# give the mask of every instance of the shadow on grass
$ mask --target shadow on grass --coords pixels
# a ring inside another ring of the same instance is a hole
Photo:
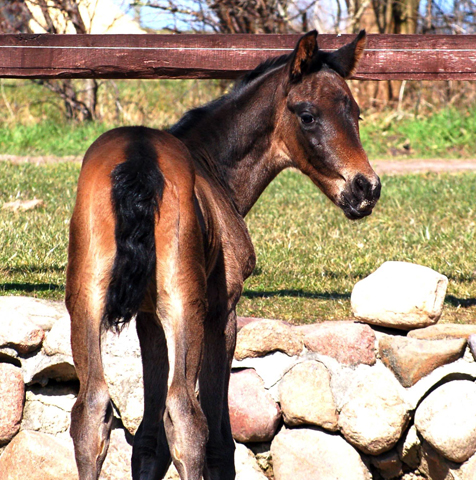
[[[283,290],[269,291],[261,291],[245,290],[241,296],[251,299],[256,298],[281,297],[308,298],[314,299],[331,300],[335,300],[350,299],[350,293],[346,293],[328,292],[322,293],[310,292],[302,290],[288,289],[281,289]]]
[[[55,291],[60,290],[64,291],[64,285],[50,284],[43,284],[21,283],[0,283],[0,292],[20,291],[27,292],[34,292]]]
[[[445,299],[445,303],[452,305],[450,306],[465,308],[475,307],[476,305],[476,298],[458,298],[452,295],[447,295]]]

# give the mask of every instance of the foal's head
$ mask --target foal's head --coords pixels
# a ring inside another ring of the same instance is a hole
[[[370,214],[380,195],[380,180],[372,169],[361,144],[359,133],[359,109],[345,81],[354,73],[364,50],[366,41],[365,32],[361,31],[353,42],[332,53],[320,52],[317,43],[317,32],[313,31],[302,37],[298,43],[286,66],[285,91],[285,104],[280,113],[278,133],[280,140],[279,152],[304,173],[351,219],[358,219]]]

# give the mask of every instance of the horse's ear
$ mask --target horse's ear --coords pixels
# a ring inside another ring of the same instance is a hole
[[[291,56],[289,73],[291,83],[299,82],[311,67],[313,60],[317,55],[318,51],[317,38],[317,31],[313,30],[300,38]]]
[[[355,39],[350,43],[342,47],[330,56],[331,60],[330,62],[333,69],[337,70],[344,78],[349,78],[356,72],[358,64],[363,55],[366,44],[366,34],[365,30],[361,30]]]

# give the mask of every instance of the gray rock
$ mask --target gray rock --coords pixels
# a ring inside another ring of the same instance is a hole
[[[71,328],[69,315],[64,315],[54,324],[51,330],[47,335],[43,345],[44,353],[49,356],[58,355],[62,355],[72,357],[71,342]]]
[[[24,402],[24,394],[25,388],[22,376],[21,370],[13,365],[5,363],[0,363],[0,445],[7,443],[16,435],[20,428],[21,421]]]
[[[476,334],[476,325],[452,324],[438,324],[414,330],[408,332],[408,337],[418,339],[431,340],[454,339],[468,339],[472,334]]]
[[[17,310],[0,310],[0,347],[4,348],[9,347],[14,349],[21,354],[27,354],[36,350],[40,347],[46,333]]]
[[[418,431],[431,446],[448,460],[461,463],[469,459],[476,451],[476,386],[474,382],[463,380],[446,383],[438,388],[425,398],[416,410],[415,419],[415,425]]]
[[[38,327],[45,331],[49,331],[58,319],[67,314],[66,308],[63,301],[54,301],[21,296],[6,296],[0,298],[0,324],[8,315],[18,319],[25,319],[30,321]]]
[[[289,429],[283,428],[273,440],[271,450],[273,461],[275,480],[308,480],[312,479],[327,480],[370,480],[372,477],[357,451],[343,439],[339,435],[326,433],[318,429]]]
[[[413,424],[408,430],[404,437],[400,441],[397,448],[400,459],[408,466],[413,469],[417,469],[420,464],[421,460],[421,442],[418,436],[416,428]]]
[[[476,334],[473,334],[469,336],[468,340],[468,344],[473,357],[476,361]]]
[[[139,342],[136,331],[135,320],[132,320],[128,326],[118,335],[112,332],[108,332],[103,339],[102,354],[105,376],[111,397],[120,414],[123,424],[130,433],[134,435],[143,417],[143,391],[142,366]]]
[[[396,376],[404,387],[409,387],[413,385],[438,367],[455,361],[463,355],[466,344],[466,339],[432,340],[421,340],[399,336],[385,335],[379,340],[379,353],[383,362]]]
[[[236,480],[267,480],[267,478],[262,471],[259,466],[255,457],[251,451],[244,445],[236,442],[235,458]]]
[[[3,480],[18,480],[22,479],[35,480],[77,480],[78,477],[76,465],[72,451],[60,441],[54,437],[43,433],[26,431],[22,431],[13,439],[5,450],[0,458],[0,478]]]
[[[28,385],[39,384],[45,387],[51,379],[62,382],[77,380],[77,376],[72,357],[68,355],[54,355],[50,356],[45,354],[42,351],[34,356],[21,359],[24,381]]]
[[[406,401],[410,406],[412,410],[415,409],[425,395],[438,383],[444,381],[449,381],[452,379],[458,379],[463,376],[470,377],[476,380],[476,363],[469,363],[463,359],[460,359],[450,364],[441,366],[422,379],[413,386],[405,390]]]
[[[474,455],[465,462],[458,468],[451,471],[456,480],[472,480],[476,479],[476,455]]]
[[[279,388],[280,401],[285,423],[290,426],[296,426],[306,424],[316,425],[332,431],[337,430],[337,423],[338,417],[334,400],[330,385],[330,375],[326,367],[317,361],[307,361],[296,365],[286,374],[280,383]]]
[[[281,418],[281,412],[278,406],[269,393],[265,390],[263,382],[254,370],[250,369],[237,372],[231,374],[228,398],[231,426],[234,439],[239,442],[257,442],[270,441],[273,437],[279,425]]]
[[[294,365],[303,360],[297,356],[291,357],[281,352],[274,352],[260,358],[247,358],[240,361],[234,360],[231,367],[235,370],[250,368],[254,369],[262,379],[266,389],[270,389],[278,383],[283,377]]]
[[[408,330],[431,325],[437,322],[441,316],[443,303],[448,282],[446,277],[427,267],[404,262],[385,262],[379,269],[355,285],[351,297],[352,309],[355,316],[363,321],[377,325]]]
[[[376,455],[386,452],[396,444],[409,420],[409,407],[405,401],[405,395],[404,390],[392,374],[385,368],[376,366],[359,375],[350,389],[347,402],[342,407],[339,418],[339,427],[347,441],[363,452],[372,455]]]
[[[37,431],[54,435],[60,434],[68,431],[70,424],[70,416],[77,394],[76,389],[68,386],[54,385],[56,386],[43,388],[34,387],[26,392],[26,399],[21,428],[24,430]]]
[[[238,360],[242,360],[249,357],[261,357],[273,351],[280,351],[285,353],[290,356],[299,355],[303,349],[303,344],[300,336],[295,334],[294,329],[287,323],[277,320],[271,320],[264,319],[246,324],[238,333],[234,357]]]

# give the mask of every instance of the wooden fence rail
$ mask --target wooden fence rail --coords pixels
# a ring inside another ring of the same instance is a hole
[[[299,35],[80,35],[42,35],[0,35],[0,77],[7,78],[190,78],[234,78],[251,69],[266,58],[291,52]],[[404,79],[409,80],[476,80],[476,35],[369,35],[366,53],[354,78],[370,80]],[[319,35],[319,47],[324,50],[335,50],[352,39],[353,35]]]

